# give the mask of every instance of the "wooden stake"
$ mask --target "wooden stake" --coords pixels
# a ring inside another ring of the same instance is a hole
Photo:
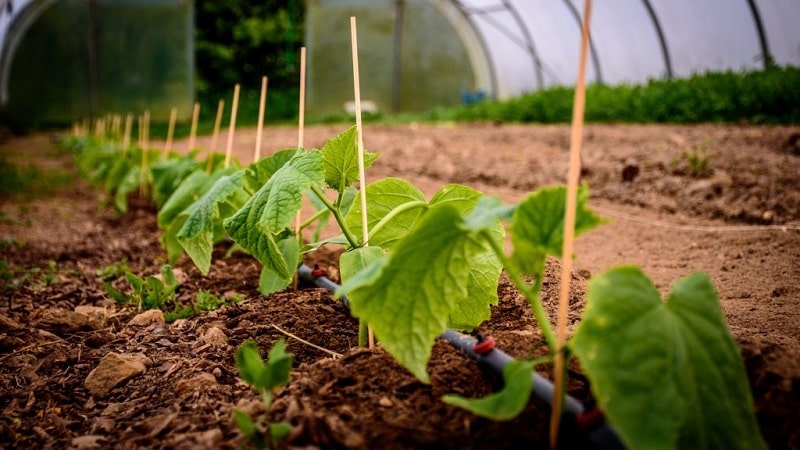
[[[213,156],[216,151],[217,147],[217,143],[220,130],[222,117],[224,110],[224,100],[220,99],[218,103],[218,107],[216,116],[215,121],[214,131],[213,131],[211,144],[208,155],[207,165],[207,169],[206,171],[210,173],[212,169]]]
[[[167,158],[172,146],[175,125],[177,117],[177,108],[172,106],[170,113],[168,129],[166,143],[164,149],[163,155],[165,159]]]
[[[193,106],[192,119],[189,141],[188,142],[188,151],[191,151],[195,148],[198,123],[199,119],[200,106],[200,102],[195,102]]]
[[[304,149],[304,120],[305,98],[306,61],[306,47],[301,47],[300,52],[300,90],[298,110],[298,142],[297,149]],[[302,248],[303,244],[303,238],[301,234],[301,213],[299,209],[295,218],[295,235],[298,241],[298,245]],[[298,285],[298,275],[296,271],[293,281],[293,289],[297,291]]]
[[[140,180],[139,189],[140,197],[145,197],[147,194],[147,185],[146,187],[147,178],[146,174],[149,166],[148,156],[149,138],[149,130],[150,114],[149,110],[145,110],[142,121],[142,157],[140,171]]]
[[[550,442],[552,450],[556,448],[566,381],[565,379],[566,365],[564,350],[568,312],[573,250],[574,246],[574,231],[576,219],[577,197],[580,172],[583,127],[585,103],[586,66],[589,41],[589,32],[591,8],[591,0],[585,0],[584,7],[579,62],[573,109],[570,143],[570,151],[562,258],[562,267],[559,302],[556,329],[556,343],[554,369],[554,383],[555,387],[550,425]]]
[[[130,145],[132,128],[133,119],[133,115],[129,112],[126,116],[124,133],[122,145],[123,154],[127,153],[129,149]]]
[[[360,81],[359,76],[357,38],[356,18],[351,15],[351,39],[354,82],[354,94],[357,136],[360,195],[362,231],[362,239],[364,248],[368,246],[369,239],[367,209],[366,186],[367,186],[365,174],[364,159],[363,130],[361,115]],[[371,327],[368,327],[368,334],[369,348],[374,348],[374,335]]]
[[[231,113],[226,150],[224,166],[225,168],[229,167],[230,163],[233,146],[237,112],[240,89],[240,85],[237,83],[234,88],[234,93]]]
[[[257,130],[256,141],[253,161],[256,162],[260,160],[261,147],[262,143],[263,125],[265,111],[268,77],[263,75],[262,79],[261,92],[259,104],[259,112]]]
[[[304,148],[304,121],[306,77],[306,47],[301,47],[300,52],[300,87],[298,135],[298,148]]]

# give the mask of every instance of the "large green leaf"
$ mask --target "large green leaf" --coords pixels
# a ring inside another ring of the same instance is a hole
[[[297,212],[302,206],[302,193],[312,186],[321,186],[323,182],[323,177],[319,152],[301,152],[293,157],[291,161],[276,171],[266,184],[226,223],[225,227],[234,239],[240,242],[243,247],[248,248],[248,242],[252,240],[250,235],[257,231],[256,224],[266,230],[276,233],[291,224]]]
[[[395,216],[377,232],[369,234],[369,244],[389,249],[403,236],[407,234],[427,206],[424,195],[420,190],[407,181],[399,178],[386,178],[370,184],[366,187],[368,222],[368,229],[372,229],[382,219],[396,209],[406,205],[420,205],[410,209],[404,210]],[[362,234],[361,205],[359,201],[355,201],[345,217],[345,223],[353,234],[361,238]]]
[[[587,304],[583,319],[570,344],[588,375],[598,402],[628,448],[677,449],[765,449],[756,421],[746,374],[739,350],[728,329],[722,314],[715,289],[707,275],[700,273],[681,279],[675,283],[666,302],[662,301],[653,283],[636,267],[618,267],[595,277],[589,283]]]
[[[153,178],[153,200],[160,209],[186,177],[190,175],[196,169],[202,164],[195,159],[195,152],[181,157],[174,157],[155,162],[151,167]]]
[[[502,269],[502,265],[492,249],[488,247],[481,252],[475,255],[468,265],[461,269],[469,271],[468,288],[469,295],[456,304],[448,319],[449,328],[462,330],[471,330],[491,316],[491,306],[498,304],[497,285]],[[450,184],[438,191],[431,199],[431,206],[446,204],[455,207],[462,216],[472,217],[483,196],[479,191],[462,185]],[[503,245],[505,234],[505,230],[498,219],[485,221],[477,226],[471,226],[477,222],[467,223],[460,226],[476,232],[484,228],[499,247]]]
[[[275,173],[295,156],[299,152],[303,153],[303,150],[293,149],[285,149],[276,152],[268,157],[254,163],[247,167],[246,173],[244,177],[245,186],[252,192],[256,191],[262,187]]]
[[[207,183],[212,176],[203,170],[197,170],[185,178],[159,210],[157,217],[158,226],[163,229],[168,227],[177,216],[190,205],[199,199],[207,190],[212,185]],[[220,176],[224,175],[220,173]]]
[[[444,395],[442,400],[446,403],[463,408],[479,416],[499,421],[510,420],[518,416],[528,403],[533,384],[532,377],[532,372],[534,361],[515,360],[508,363],[503,369],[504,386],[501,391],[482,398],[472,399],[453,394]]]
[[[461,216],[453,205],[441,205],[430,210],[419,222],[416,228],[400,241],[388,259],[381,259],[345,282],[337,294],[348,294],[353,314],[370,324],[386,350],[399,362],[421,380],[428,382],[426,367],[435,338],[447,328],[449,317],[460,303],[469,295],[469,268],[476,256],[485,251],[484,243],[475,234],[463,229]]]
[[[354,126],[327,141],[321,149],[325,183],[335,190],[340,191],[358,181],[359,172],[358,165],[357,130]],[[380,154],[371,153],[364,151],[364,168],[369,167]]]
[[[347,280],[359,273],[370,265],[385,257],[384,251],[380,247],[372,246],[353,249],[342,254],[339,262],[341,278]]]
[[[287,267],[290,271],[298,266],[300,257],[299,244],[295,235],[287,230],[276,237],[276,242]],[[263,295],[267,295],[284,289],[294,280],[290,277],[286,278],[285,274],[282,275],[274,272],[268,266],[264,266],[259,277],[259,292]]]
[[[318,186],[324,183],[319,152],[297,154],[291,161],[279,169],[259,191],[235,214],[224,221],[224,228],[234,240],[257,259],[261,264],[281,278],[291,280],[295,267],[290,267],[284,257],[275,236],[289,226],[302,205],[302,192],[313,186]]]
[[[245,170],[240,170],[230,175],[220,177],[206,193],[182,213],[188,215],[187,219],[176,235],[178,241],[201,272],[205,275],[209,273],[212,251],[215,240],[216,230],[225,218],[220,215],[220,204],[235,199],[238,193],[240,204],[244,203],[246,196],[242,190],[242,180]]]
[[[519,204],[515,211],[510,228],[514,250],[512,259],[519,269],[526,273],[533,274],[543,274],[544,264],[546,256],[560,256],[563,249],[564,221],[567,187],[560,186],[541,189],[531,194]],[[575,237],[602,223],[602,220],[587,207],[588,189],[581,188],[578,193],[575,227]]]

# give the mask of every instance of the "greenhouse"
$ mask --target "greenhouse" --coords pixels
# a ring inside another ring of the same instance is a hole
[[[185,0],[154,1],[150,0],[4,0],[0,15],[0,111],[9,120],[30,125],[65,123],[80,118],[120,111],[140,112],[149,108],[155,120],[165,120],[172,106],[176,106],[182,119],[189,117],[194,96],[193,27],[192,2]]]
[[[360,24],[362,69],[365,79],[364,96],[374,101],[382,111],[419,111],[443,104],[450,105],[484,96],[499,99],[553,86],[572,85],[576,77],[580,24],[579,2],[575,1],[449,0],[312,0],[308,2],[307,38],[310,54],[309,107],[333,111],[347,101],[349,35],[343,31],[351,14],[357,16]],[[643,83],[651,79],[682,77],[709,71],[764,69],[768,64],[800,66],[800,2],[792,0],[745,1],[693,0],[616,0],[599,3],[592,19],[592,39],[588,80],[603,84]]]
[[[422,112],[435,107],[470,103],[484,98],[505,99],[527,92],[574,83],[580,28],[579,3],[572,0],[541,2],[501,0],[309,0],[306,5],[306,44],[309,49],[308,112],[321,114],[341,112],[352,98],[349,92],[349,34],[346,29],[350,15],[359,18],[364,98],[375,112]],[[5,117],[25,117],[28,121],[55,122],[111,111],[153,109],[153,118],[164,119],[170,106],[178,106],[180,118],[188,118],[194,93],[192,1],[184,0],[154,1],[4,0],[0,21],[0,104]],[[599,5],[593,17],[588,81],[608,85],[645,83],[652,79],[677,78],[712,71],[757,70],[771,65],[800,66],[800,3],[793,0],[702,1],[616,0]]]
[[[800,15],[799,0],[0,0],[0,448],[67,449],[473,450],[800,449]]]

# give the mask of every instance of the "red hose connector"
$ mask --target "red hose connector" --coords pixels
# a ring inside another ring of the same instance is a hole
[[[578,415],[577,420],[578,425],[584,430],[587,431],[595,428],[600,426],[605,422],[605,418],[603,413],[601,409],[596,408]]]
[[[474,353],[478,355],[482,355],[487,353],[495,348],[496,342],[492,336],[479,336],[478,341],[474,344],[473,349]]]
[[[318,278],[324,276],[326,276],[326,271],[315,264],[314,268],[311,272],[311,274],[314,278]]]

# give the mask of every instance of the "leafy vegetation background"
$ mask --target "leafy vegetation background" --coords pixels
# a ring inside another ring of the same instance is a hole
[[[209,0],[195,3],[195,47],[197,96],[205,111],[216,111],[218,99],[224,99],[229,110],[233,87],[237,83],[241,84],[240,108],[237,122],[245,124],[257,122],[258,102],[262,75],[269,76],[267,120],[286,119],[296,116],[297,110],[299,67],[299,54],[304,38],[305,1],[299,0],[270,0],[255,2],[244,0]]]

